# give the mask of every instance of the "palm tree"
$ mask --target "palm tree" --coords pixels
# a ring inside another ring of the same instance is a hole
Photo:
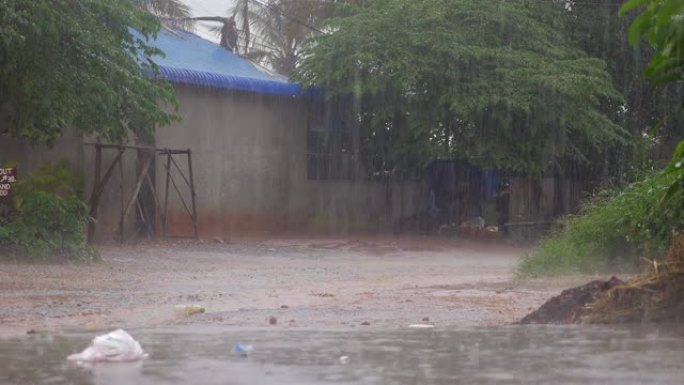
[[[319,28],[339,9],[340,4],[351,4],[360,5],[364,1],[358,0],[237,0],[227,13],[228,17],[210,16],[196,17],[189,20],[211,21],[223,24],[210,29],[220,37],[222,46],[255,62],[272,68],[279,73],[289,75],[297,66],[301,53],[302,45],[311,37],[322,32]],[[240,27],[235,27],[237,23]]]
[[[171,27],[179,27],[185,29],[189,28],[191,26],[187,21],[187,19],[190,15],[189,7],[180,0],[134,0],[134,3],[139,7],[146,10],[159,18],[162,22],[164,24]]]
[[[249,6],[250,0],[237,0],[237,1],[232,10],[232,16],[234,20],[237,16],[241,22],[241,30],[243,38],[244,44],[244,49],[243,54],[247,54],[251,36],[250,29],[250,8]]]
[[[307,39],[321,32],[318,28],[327,19],[334,15],[337,4],[331,1],[319,0],[240,0],[230,11],[242,27],[239,45],[243,46],[243,55],[256,63],[269,66],[279,73],[289,75],[297,66],[302,46]],[[248,6],[249,2],[253,2],[253,7]],[[250,37],[252,30],[255,36]]]
[[[233,52],[237,53],[237,45],[238,35],[234,17],[205,16],[203,17],[196,17],[190,18],[190,20],[199,21],[209,21],[222,23],[222,27],[216,30],[216,27],[212,28],[220,37],[220,45],[225,48]]]

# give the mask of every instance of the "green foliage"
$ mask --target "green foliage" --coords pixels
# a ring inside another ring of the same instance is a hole
[[[163,53],[147,44],[147,39],[155,35],[161,26],[155,17],[134,5],[131,0],[32,0],[0,0],[0,131],[38,143],[52,141],[68,128],[88,133],[97,133],[110,140],[117,141],[125,138],[130,130],[152,130],[155,125],[165,125],[175,118],[164,109],[163,103],[175,104],[173,89],[168,83],[150,76],[158,73],[158,69],[150,58]]]
[[[267,6],[254,5],[250,7],[251,1],[242,0],[237,2],[231,10],[244,31],[246,24],[253,35],[250,42],[247,34],[241,33],[241,41],[246,47],[244,56],[260,64],[269,65],[280,74],[288,75],[292,73],[298,64],[303,46],[307,39],[318,34],[313,28],[320,27],[324,21],[332,16],[339,5],[333,2],[312,0],[266,0]]]
[[[657,257],[662,255],[671,241],[672,232],[684,229],[684,141],[679,141],[669,166],[664,170],[628,187],[623,191],[616,191],[605,196],[596,197],[588,203],[580,214],[566,219],[564,229],[545,241],[535,253],[524,260],[520,267],[521,274],[534,275],[564,273],[569,271],[592,272],[608,269],[615,270],[618,260],[626,260],[633,264],[639,256]],[[644,35],[656,51],[646,71],[646,76],[659,85],[684,80],[684,3],[680,0],[631,0],[624,5],[620,12],[625,13],[645,6],[630,27],[630,41],[635,44]]]
[[[46,259],[58,256],[87,261],[91,261],[97,257],[96,251],[87,245],[84,229],[89,220],[88,209],[86,204],[76,197],[64,197],[40,191],[34,191],[24,198],[19,216],[6,226],[0,226],[0,245],[14,251],[14,254],[23,254],[32,258]]]
[[[632,24],[629,31],[629,38],[632,43],[638,42],[640,38],[645,36],[649,42],[656,50],[646,71],[646,75],[657,84],[663,84],[675,81],[684,80],[684,3],[680,0],[630,0],[621,8],[620,13],[627,13],[641,7],[645,7]]]
[[[69,171],[67,160],[54,163],[45,163],[39,166],[32,174],[30,178],[19,179],[13,187],[13,200],[17,209],[20,210],[24,200],[36,192],[43,192],[64,197],[79,196],[81,181]]]
[[[79,198],[80,194],[79,187],[80,181],[70,173],[66,162],[42,164],[29,178],[21,179],[14,185],[11,214],[6,218],[0,218],[0,254],[7,254],[45,260],[56,257],[61,257],[86,261],[91,261],[97,258],[97,252],[87,244],[84,230],[86,225],[90,220],[88,206]]]
[[[684,140],[681,140],[675,150],[672,161],[668,167],[663,172],[664,177],[672,181],[663,200],[662,208],[662,212],[669,217],[680,218],[677,229],[684,229]]]
[[[630,27],[629,35],[631,43],[635,43],[644,35],[656,51],[646,71],[646,75],[655,83],[659,85],[684,81],[684,0],[630,0],[621,8],[621,13],[626,13],[645,6]],[[663,176],[671,181],[666,195],[663,200],[662,214],[680,218],[684,218],[684,140],[681,140],[675,150],[672,160],[669,165],[663,172]],[[679,222],[677,229],[684,229],[684,223]],[[682,101],[679,97],[678,104]]]
[[[620,181],[632,180],[640,168],[654,164],[664,167],[670,156],[673,147],[684,135],[684,113],[678,111],[684,92],[684,87],[679,84],[671,84],[666,87],[654,87],[644,73],[655,50],[645,40],[630,44],[627,31],[637,15],[632,13],[620,16],[618,10],[625,0],[605,0],[598,3],[594,0],[573,0],[572,6],[568,11],[568,33],[571,39],[589,55],[604,60],[613,79],[613,84],[625,96],[624,107],[620,109],[616,117],[623,128],[632,133],[636,143],[632,146],[616,148],[614,152],[608,152],[605,167],[601,167],[602,173],[597,178],[614,178]],[[660,127],[653,140],[644,136],[655,125]],[[610,116],[612,106],[604,106],[603,111]]]
[[[562,223],[563,227],[540,245],[534,253],[524,259],[519,268],[521,274],[530,276],[581,273],[615,272],[624,269],[635,269],[640,257],[654,258],[661,256],[671,242],[672,230],[684,226],[684,221],[682,201],[667,199],[668,192],[675,178],[673,174],[656,173],[621,190],[604,191],[591,198],[577,215],[567,216]]]
[[[613,146],[622,144],[628,136],[603,110],[617,111],[623,97],[615,89],[604,62],[587,56],[572,44],[564,33],[566,8],[550,2],[526,1],[433,0],[419,1],[397,0],[377,0],[357,9],[352,15],[334,20],[329,28],[335,32],[315,38],[294,76],[305,83],[323,85],[338,95],[355,95],[358,102],[363,146],[368,153],[382,155],[385,171],[402,168],[428,158],[445,157],[465,159],[480,165],[533,175],[564,169],[571,165],[585,163]]]

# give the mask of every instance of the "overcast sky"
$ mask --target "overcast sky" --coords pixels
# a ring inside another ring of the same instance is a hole
[[[233,6],[234,0],[183,0],[183,2],[189,6],[193,16],[226,16],[228,11]],[[207,39],[217,42],[219,40],[217,36],[207,30],[206,26],[212,23],[197,22],[195,33]]]

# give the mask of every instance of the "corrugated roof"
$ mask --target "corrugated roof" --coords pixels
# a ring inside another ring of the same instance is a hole
[[[170,82],[220,88],[290,96],[300,96],[301,88],[299,84],[289,82],[287,78],[267,71],[246,60],[214,43],[188,32],[177,30],[170,31],[163,28],[159,33],[153,45],[165,52],[165,57],[156,57],[154,60],[159,67],[161,72]]]

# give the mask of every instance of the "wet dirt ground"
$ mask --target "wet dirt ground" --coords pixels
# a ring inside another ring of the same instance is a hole
[[[32,265],[5,261],[0,263],[0,336],[18,335],[34,331],[82,330],[121,327],[149,327],[171,325],[228,325],[238,327],[343,329],[348,328],[397,328],[416,323],[428,323],[440,326],[491,326],[515,322],[561,290],[588,281],[589,277],[519,281],[514,279],[514,268],[527,249],[508,246],[479,244],[438,239],[298,239],[230,242],[172,242],[100,247],[103,262],[87,265]],[[185,315],[181,306],[196,304],[205,308],[205,314]]]

